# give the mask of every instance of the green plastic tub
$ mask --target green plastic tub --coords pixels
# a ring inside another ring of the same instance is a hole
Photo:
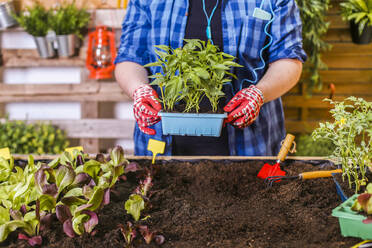
[[[369,240],[372,239],[372,224],[364,224],[362,221],[367,217],[354,211],[351,208],[355,200],[358,196],[358,194],[355,194],[348,199],[332,211],[332,216],[337,217],[340,225],[341,233],[344,237],[358,237],[365,240]]]

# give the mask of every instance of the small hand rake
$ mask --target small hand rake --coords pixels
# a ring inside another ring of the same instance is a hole
[[[318,171],[304,172],[299,174],[295,176],[270,176],[265,179],[265,183],[266,183],[268,187],[272,187],[272,186],[274,182],[278,182],[284,179],[298,179],[303,180],[319,178],[332,177],[333,175],[331,174],[336,173],[342,173],[342,171],[341,169],[338,169],[334,170],[322,170]]]

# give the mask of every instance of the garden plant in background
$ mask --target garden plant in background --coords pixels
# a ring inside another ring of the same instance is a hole
[[[55,52],[53,47],[52,40],[47,36],[49,29],[49,23],[51,16],[51,11],[46,9],[39,1],[35,1],[33,6],[27,7],[25,11],[21,12],[20,15],[13,15],[14,17],[20,25],[20,26],[24,28],[26,32],[32,35],[36,44],[39,55],[42,58],[50,58],[55,56]]]
[[[42,37],[47,35],[49,28],[49,21],[51,16],[51,12],[44,7],[39,1],[35,1],[34,5],[30,7],[26,7],[26,11],[24,11],[18,15],[13,15],[16,19],[20,26],[24,28],[26,32],[36,37]]]
[[[357,193],[362,185],[366,185],[367,179],[366,175],[368,167],[372,167],[372,102],[368,102],[361,98],[349,97],[343,101],[339,102],[326,99],[335,106],[330,111],[334,120],[333,122],[320,123],[320,127],[315,130],[312,135],[315,140],[324,138],[332,141],[336,148],[330,157],[337,163],[342,165],[343,175],[343,179],[346,175],[350,187],[355,186],[355,190]]]
[[[69,144],[65,132],[48,123],[36,123],[32,124],[19,120],[8,120],[6,117],[3,122],[0,123],[0,146],[9,148],[11,153],[22,154],[27,154],[31,153],[36,154],[60,154]]]
[[[306,90],[309,95],[315,90],[321,90],[323,85],[319,71],[320,70],[328,69],[326,65],[321,58],[321,53],[331,48],[331,46],[321,38],[327,33],[330,24],[324,20],[330,5],[330,0],[314,0],[310,1],[306,0],[295,0],[299,8],[302,22],[302,27],[303,47],[308,56],[308,59],[304,66],[305,70],[309,72],[309,75],[303,80],[306,85]]]
[[[303,134],[297,137],[296,140],[296,150],[297,150],[295,154],[297,156],[330,156],[333,152],[335,148],[335,146],[332,141],[333,140],[319,138],[318,140],[314,141],[311,134]]]
[[[84,28],[86,28],[90,20],[90,14],[84,9],[79,9],[75,4],[75,2],[69,3],[65,2],[56,8],[51,16],[50,22],[50,28],[56,33],[56,37],[58,45],[58,52],[59,56],[63,57],[67,57],[75,55],[75,49],[77,46],[78,38],[83,39],[82,33]]]
[[[234,56],[218,51],[218,48],[209,42],[208,43],[195,39],[186,40],[186,45],[182,48],[173,49],[167,46],[162,45],[156,46],[157,50],[156,53],[159,57],[157,62],[151,63],[146,65],[147,67],[154,66],[158,66],[162,68],[162,73],[157,73],[149,78],[155,78],[150,84],[159,86],[161,91],[161,99],[165,111],[174,111],[176,103],[185,102],[182,112],[199,112],[199,105],[203,97],[207,97],[210,102],[212,112],[217,112],[218,108],[218,102],[224,95],[222,88],[225,83],[231,81],[231,77],[236,77],[228,71],[233,67],[239,67],[240,65],[234,62]]]
[[[60,222],[66,235],[73,237],[87,233],[92,234],[99,221],[98,216],[98,211],[110,202],[110,191],[120,176],[124,174],[128,162],[124,157],[124,153],[122,147],[115,147],[110,153],[110,158],[106,160],[102,154],[98,154],[96,159],[89,159],[86,154],[74,150],[72,154],[65,152],[59,157],[47,164],[39,162],[35,165],[33,157],[29,156],[27,165],[23,168],[18,166],[14,167],[14,161],[12,157],[9,161],[0,158],[0,241],[4,241],[10,233],[17,230],[19,233],[18,238],[27,240],[31,246],[42,244],[41,230],[49,227],[55,215]]]
[[[340,3],[341,7],[341,14],[344,20],[350,21],[350,29],[352,37],[353,42],[360,44],[366,44],[372,42],[372,0],[347,0],[347,1]]]

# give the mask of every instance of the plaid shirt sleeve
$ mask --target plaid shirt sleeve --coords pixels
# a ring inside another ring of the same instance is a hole
[[[276,8],[274,9],[275,17],[271,25],[271,33],[273,41],[269,49],[269,58],[268,62],[271,63],[277,60],[287,58],[293,59],[297,59],[303,62],[308,58],[302,48],[302,24],[298,8],[294,0],[280,0],[276,2]]]
[[[147,64],[149,59],[148,44],[149,30],[151,29],[151,25],[147,13],[149,13],[147,9],[148,4],[141,0],[130,0],[128,6],[126,15],[122,25],[122,32],[120,45],[117,56],[115,60],[115,64],[126,61],[130,61],[143,65]]]

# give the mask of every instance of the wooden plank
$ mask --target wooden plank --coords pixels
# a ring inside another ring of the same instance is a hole
[[[85,53],[81,53],[81,55],[76,57],[68,58],[60,58],[44,59],[40,58],[36,50],[34,49],[1,49],[2,53],[3,61],[3,66],[7,68],[11,68],[34,67],[81,67],[85,66]]]
[[[315,128],[319,126],[319,121],[302,121],[286,120],[285,123],[285,125],[287,132],[292,133],[311,133]]]
[[[342,56],[335,54],[328,53],[327,56],[322,56],[323,61],[328,65],[328,68],[333,69],[337,68],[342,69],[372,69],[372,56],[370,55],[366,55],[362,54],[356,55],[343,54]]]
[[[337,69],[331,69],[327,70],[321,70],[320,73],[321,77],[324,82],[331,82],[337,85],[338,84],[342,84],[349,83],[347,84],[360,83],[368,83],[368,84],[372,83],[372,70],[357,70]],[[310,75],[306,72],[302,73],[302,78],[306,78]]]
[[[99,103],[97,102],[92,101],[88,101],[86,102],[82,102],[81,105],[81,111],[82,115],[81,117],[82,119],[91,118],[97,118],[99,117],[98,108]],[[85,151],[89,153],[98,153],[99,151],[99,141],[96,137],[95,139],[89,138],[83,138],[79,140],[82,146],[83,146]]]
[[[289,95],[285,95],[283,98],[283,106],[286,107],[299,107],[320,108],[329,108],[333,106],[327,102],[325,102],[322,100],[326,98],[329,96],[323,96],[315,95],[310,98],[302,97],[304,96]],[[341,96],[335,96],[334,99],[336,101],[341,101],[345,99],[345,97]],[[367,101],[372,101],[372,95],[370,95],[363,98]]]
[[[261,161],[270,160],[275,160],[278,158],[275,156],[157,156],[157,160],[162,160],[166,161],[175,160],[181,160],[193,162],[197,160],[228,160],[236,161],[259,160],[263,160]],[[295,156],[287,156],[287,159],[298,160],[330,160],[325,157]],[[47,154],[45,155],[35,155],[33,156],[35,160],[49,159],[52,160],[60,156],[58,155],[51,155]],[[138,160],[152,160],[152,156],[125,156],[129,161]],[[29,155],[18,154],[13,154],[14,159],[22,159],[27,160]],[[88,158],[95,158],[95,154],[90,154]]]
[[[27,123],[47,122],[57,126],[62,129],[66,131],[68,138],[99,138],[132,139],[133,137],[134,124],[134,120],[122,119],[124,120],[114,119],[82,119],[80,120],[52,120],[48,121],[42,120],[27,120]]]
[[[350,30],[347,28],[343,28],[345,29],[329,29],[325,36],[323,38],[325,41],[330,42],[351,42],[351,37]]]
[[[92,9],[107,8],[116,8],[117,6],[117,0],[104,0],[106,1],[98,0],[88,0],[90,1],[82,0],[75,0],[76,3],[78,7],[82,7],[83,6],[86,8]],[[26,6],[32,6],[34,2],[34,0],[21,0],[17,1],[20,6],[24,8]],[[55,6],[56,1],[42,1],[42,4],[49,8]],[[69,1],[68,1],[66,2],[71,2]]]
[[[94,82],[87,84],[28,84],[0,84],[0,96],[26,96],[49,95],[65,95],[70,94],[68,95],[75,94],[91,94],[100,92],[101,84],[96,82]],[[111,87],[118,88],[114,84],[110,84]]]
[[[330,29],[344,29],[349,27],[349,23],[345,21],[343,21],[341,16],[337,14],[333,15],[330,15],[326,16],[325,20],[328,22],[330,22]]]
[[[323,53],[322,56],[325,57],[330,56],[328,55],[333,55],[337,54],[338,56],[349,55],[358,55],[356,56],[363,55],[372,55],[372,43],[370,44],[363,45],[359,45],[349,42],[340,42],[338,43],[331,43],[332,47],[333,48],[329,51]]]
[[[32,84],[28,85],[12,85],[0,84],[0,103],[13,102],[32,102],[39,101],[69,102],[73,101],[77,102],[90,101],[93,99],[96,101],[110,102],[127,101],[129,99],[120,88],[117,83],[106,83],[104,82],[100,83],[75,84],[67,84],[59,85],[55,84],[39,85]]]

